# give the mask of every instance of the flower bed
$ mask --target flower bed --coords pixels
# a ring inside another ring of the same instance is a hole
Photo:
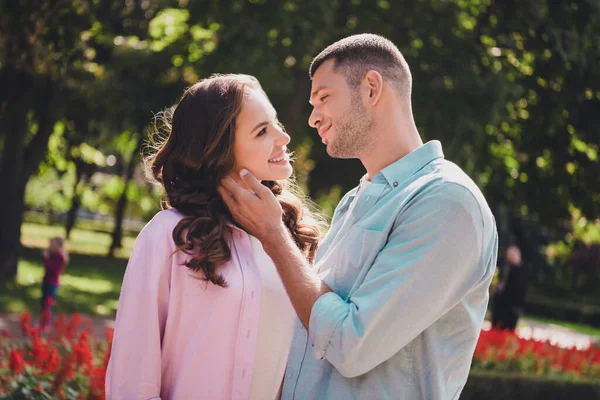
[[[73,314],[69,321],[64,315],[58,317],[51,332],[45,333],[44,329],[32,329],[30,315],[26,313],[21,316],[22,337],[14,338],[5,329],[0,338],[0,398],[21,399],[104,399],[104,381],[106,368],[110,354],[110,346],[112,339],[112,329],[107,329],[106,338],[98,339],[92,335],[91,321],[82,319],[78,314]]]
[[[6,331],[0,334],[0,399],[104,399],[104,382],[113,334],[112,329],[107,329],[104,338],[97,338],[92,335],[91,321],[74,313],[69,321],[64,315],[58,317],[51,332],[32,328],[30,315],[26,313],[21,316],[21,337],[13,337]],[[533,385],[514,378],[532,376],[561,380],[557,387],[562,387],[570,381],[596,381],[592,389],[579,385],[576,390],[594,390],[600,382],[600,348],[590,347],[581,351],[575,348],[561,348],[544,341],[520,338],[509,331],[483,330],[475,350],[472,367],[473,375],[472,382],[467,384],[466,393],[475,393],[473,398],[479,398],[480,387],[489,388],[492,381],[505,382],[501,384],[508,391],[506,381],[515,382],[516,393],[523,391],[518,387],[533,389]],[[541,382],[542,387],[552,386]]]
[[[547,341],[520,338],[511,332],[491,329],[482,331],[475,350],[472,367],[476,371],[490,371],[550,377],[556,377],[579,380],[584,379],[600,379],[600,348],[591,346],[583,351],[573,347],[565,349],[551,344]]]

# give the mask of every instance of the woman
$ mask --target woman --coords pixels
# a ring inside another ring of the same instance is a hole
[[[287,359],[295,314],[274,265],[258,241],[236,226],[217,192],[217,185],[228,173],[237,180],[239,171],[244,168],[252,172],[276,195],[283,210],[283,220],[298,245],[312,262],[320,236],[319,228],[301,201],[287,189],[292,171],[286,146],[290,140],[277,119],[276,113],[256,79],[246,75],[220,75],[198,82],[186,91],[173,113],[169,135],[146,161],[149,175],[164,187],[165,196],[164,207],[139,234],[126,270],[120,297],[111,356],[106,379],[107,399],[278,399]]]

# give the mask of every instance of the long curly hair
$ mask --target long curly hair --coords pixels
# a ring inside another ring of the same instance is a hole
[[[162,113],[161,118],[164,130],[155,129],[150,141],[150,154],[144,158],[147,177],[164,188],[162,209],[175,208],[185,216],[173,230],[173,238],[178,250],[192,256],[185,264],[190,270],[201,273],[201,279],[226,288],[227,283],[218,271],[219,267],[231,259],[232,217],[217,191],[218,183],[233,170],[235,162],[233,149],[235,139],[236,119],[242,109],[246,88],[263,90],[258,81],[252,76],[238,74],[216,75],[200,81],[188,88],[175,108]],[[263,181],[262,183],[272,191],[282,207],[282,219],[297,245],[312,264],[321,235],[322,218],[309,208],[309,202],[299,196],[293,179],[282,181]]]

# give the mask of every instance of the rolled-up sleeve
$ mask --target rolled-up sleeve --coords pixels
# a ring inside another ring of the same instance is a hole
[[[125,274],[119,300],[111,355],[106,377],[106,391],[108,399],[158,399],[161,391],[161,345],[167,314],[170,284],[171,255],[175,249],[166,229],[155,220],[142,230],[136,241]]]
[[[397,353],[437,320],[458,304],[461,300],[483,277],[486,271],[481,261],[482,255],[483,220],[479,204],[469,191],[460,185],[448,183],[431,190],[428,194],[417,199],[397,216],[395,225],[384,248],[378,254],[360,286],[345,300],[333,292],[325,294],[318,299],[313,306],[309,323],[309,338],[313,348],[313,355],[319,359],[327,359],[344,377],[356,377],[368,372]]]

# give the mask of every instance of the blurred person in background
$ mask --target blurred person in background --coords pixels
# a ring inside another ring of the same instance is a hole
[[[41,302],[42,312],[39,326],[43,329],[49,326],[52,320],[52,308],[56,300],[56,296],[59,285],[59,279],[61,274],[69,262],[69,258],[66,246],[66,242],[64,238],[58,237],[54,237],[49,240],[49,247],[42,252],[44,267],[44,275],[42,283],[42,293]]]
[[[492,310],[492,326],[496,329],[515,331],[518,320],[523,313],[525,304],[529,277],[528,268],[524,265],[520,249],[515,243],[511,243],[506,249],[499,266],[499,279],[497,284],[496,284]]]

